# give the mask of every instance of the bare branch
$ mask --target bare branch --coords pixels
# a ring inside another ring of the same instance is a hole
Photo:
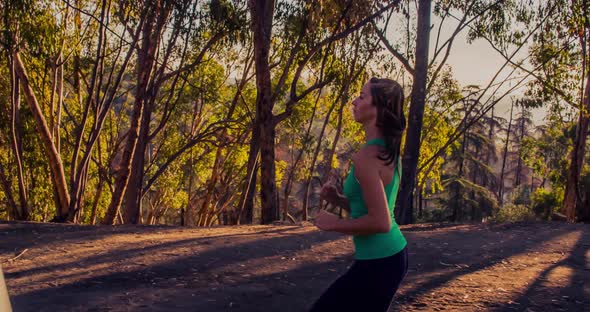
[[[409,73],[409,74],[413,76],[414,74],[414,69],[410,64],[407,58],[394,48],[385,36],[384,31],[380,31],[374,21],[371,21],[371,23],[380,40],[385,46],[390,53],[399,60]]]

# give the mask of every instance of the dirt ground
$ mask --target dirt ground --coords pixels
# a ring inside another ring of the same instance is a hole
[[[199,228],[188,228],[165,226],[88,226],[52,224],[0,222],[0,263],[4,271],[14,311],[306,311],[317,297],[351,264],[353,248],[350,237],[334,233],[320,232],[310,224],[291,226],[282,225]],[[590,311],[590,225],[558,223],[519,223],[515,224],[424,224],[401,227],[409,243],[410,266],[409,272],[389,311]]]

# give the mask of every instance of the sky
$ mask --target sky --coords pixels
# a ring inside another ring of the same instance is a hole
[[[490,82],[492,78],[505,62],[505,60],[499,53],[494,50],[488,42],[482,39],[467,44],[467,31],[463,30],[455,39],[449,57],[446,62],[452,69],[454,78],[463,86],[471,85],[475,84],[484,87]],[[429,60],[433,56],[437,37],[438,27],[440,20],[437,16],[431,14],[431,24],[435,27],[431,28]],[[509,97],[506,97],[495,106],[495,113],[500,115],[508,119],[511,101]],[[451,36],[456,27],[457,23],[446,19],[441,32],[441,41],[444,41]],[[546,108],[532,110],[533,120],[536,125],[543,124]],[[388,28],[387,35],[391,42],[395,42],[394,26]],[[524,46],[517,55],[517,59],[525,57],[528,49]],[[516,97],[521,97],[524,91],[524,88],[511,92]],[[505,74],[511,68],[507,67],[500,76],[505,78]],[[503,80],[498,78],[494,81],[498,82]],[[442,60],[442,55],[437,58]]]
[[[473,42],[471,44],[467,43],[466,31],[462,31],[455,40],[447,62],[452,68],[455,79],[457,79],[461,85],[477,84],[483,86],[487,85],[506,60],[496,51],[491,46],[486,40],[480,39]],[[510,113],[510,99],[506,98],[497,104],[496,109],[502,116],[507,118]],[[533,110],[533,120],[536,125],[542,124],[545,114],[546,108],[542,108]],[[450,22],[447,27],[443,26],[441,37],[448,38],[454,30],[456,24],[451,25]],[[524,47],[517,55],[517,57],[523,58],[528,50]],[[518,97],[523,94],[524,89],[520,89],[513,92],[514,96]],[[431,31],[431,42],[436,42],[436,31]],[[439,24],[439,18],[435,18],[431,21],[436,25]],[[430,48],[430,55],[432,55],[434,50],[434,43]]]

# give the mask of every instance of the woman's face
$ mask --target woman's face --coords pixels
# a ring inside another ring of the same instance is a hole
[[[362,88],[360,93],[358,97],[352,101],[353,109],[353,116],[355,120],[360,123],[365,124],[373,122],[373,124],[376,119],[377,113],[377,108],[372,103],[372,98],[370,88],[370,84],[368,81]]]

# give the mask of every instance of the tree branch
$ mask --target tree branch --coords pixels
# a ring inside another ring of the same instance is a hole
[[[401,62],[404,67],[409,73],[409,74],[413,76],[414,74],[414,69],[409,62],[407,58],[394,48],[384,35],[384,31],[380,31],[374,21],[371,21],[371,23],[380,40],[384,45],[389,52]]]

